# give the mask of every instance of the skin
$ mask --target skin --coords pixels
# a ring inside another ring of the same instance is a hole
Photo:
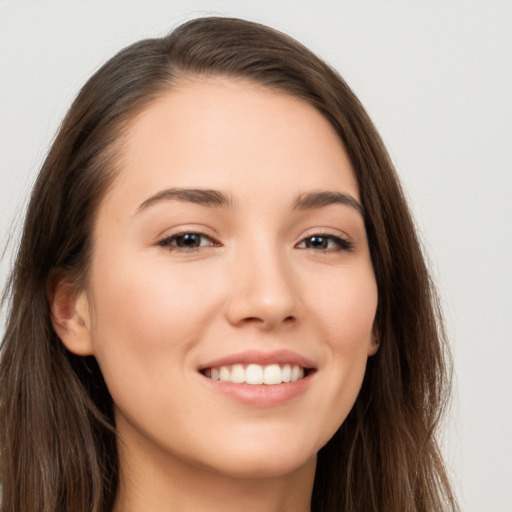
[[[367,358],[378,349],[373,327],[377,303],[377,291],[362,215],[354,206],[340,203],[301,209],[293,208],[300,194],[322,191],[339,192],[359,202],[358,186],[344,148],[332,127],[318,111],[300,99],[237,79],[211,78],[184,81],[150,105],[131,124],[120,160],[119,173],[97,211],[91,269],[86,289],[73,294],[63,281],[57,287],[53,302],[54,325],[65,345],[76,354],[96,356],[114,401],[120,453],[121,485],[116,511],[304,511],[309,510],[317,453],[343,422],[356,399],[364,375]],[[315,371],[301,394],[278,405],[251,405],[217,392],[197,369],[209,361],[247,350],[267,352],[288,349],[314,362]],[[150,200],[164,190],[179,188],[219,190],[232,201],[229,205],[215,206],[174,199]],[[204,233],[199,247],[186,250],[173,245],[175,233]],[[326,247],[311,246],[312,235],[323,235]],[[329,236],[346,238],[353,247],[348,251]]]

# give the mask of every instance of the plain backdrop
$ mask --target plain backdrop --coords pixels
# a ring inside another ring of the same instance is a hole
[[[29,191],[62,117],[82,84],[104,61],[127,44],[144,37],[163,35],[178,24],[193,17],[211,14],[239,16],[268,24],[295,37],[337,68],[359,96],[381,132],[404,183],[443,298],[455,363],[455,394],[446,424],[444,451],[464,512],[512,512],[512,271],[512,143],[512,4],[511,0],[449,1],[370,1],[232,0],[56,1],[0,0],[0,247],[4,247],[11,234],[13,239],[2,261],[0,280],[4,283],[19,232],[19,227]]]

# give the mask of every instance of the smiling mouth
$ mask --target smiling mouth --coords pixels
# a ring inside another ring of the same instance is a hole
[[[204,376],[213,380],[238,384],[261,385],[275,385],[300,381],[309,375],[314,369],[304,368],[295,364],[271,364],[267,365],[251,364],[246,365],[240,364],[235,364],[231,365],[224,365],[216,367],[207,368],[200,371]]]

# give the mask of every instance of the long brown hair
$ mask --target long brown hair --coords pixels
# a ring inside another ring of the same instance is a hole
[[[0,362],[0,480],[3,485],[3,512],[111,512],[117,494],[119,471],[112,401],[94,357],[77,357],[65,349],[52,327],[47,291],[48,283],[59,273],[80,287],[86,282],[91,250],[91,232],[97,207],[116,173],[125,128],[138,112],[184,77],[214,75],[243,78],[294,95],[313,105],[329,120],[343,142],[359,184],[370,250],[378,287],[376,326],[380,343],[379,352],[369,360],[363,385],[352,412],[330,441],[319,451],[311,511],[420,512],[457,510],[435,437],[440,416],[448,398],[449,362],[439,306],[402,190],[385,148],[365,110],[345,82],[332,68],[290,37],[262,25],[231,18],[201,18],[183,24],[166,37],[141,41],[121,51],[101,68],[84,86],[67,114],[34,186],[17,257],[3,300],[10,307]]]

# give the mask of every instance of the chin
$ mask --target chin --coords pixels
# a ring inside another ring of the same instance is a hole
[[[258,454],[246,455],[232,459],[222,461],[222,466],[216,468],[217,471],[233,478],[262,479],[283,477],[284,476],[295,473],[307,467],[316,467],[316,453],[305,458],[301,453],[290,454],[273,452],[275,453],[266,455]]]
[[[274,478],[293,473],[305,467],[315,467],[317,450],[321,447],[312,446],[310,438],[306,443],[303,439],[293,440],[289,437],[277,436],[271,439],[262,435],[258,438],[238,436],[227,444],[221,443],[217,444],[217,449],[212,461],[211,453],[202,453],[213,462],[209,464],[203,457],[204,462],[217,471],[229,476],[239,478]]]

